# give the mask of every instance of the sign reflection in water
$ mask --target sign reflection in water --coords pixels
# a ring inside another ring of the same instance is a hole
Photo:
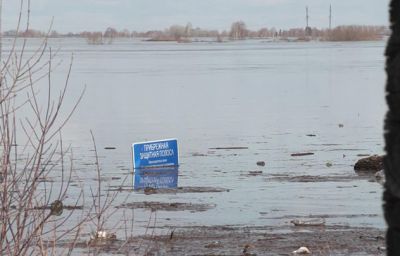
[[[173,188],[177,188],[178,180],[178,167],[173,167],[169,168],[155,168],[139,169],[135,169],[134,180],[134,189],[154,188],[158,189]]]

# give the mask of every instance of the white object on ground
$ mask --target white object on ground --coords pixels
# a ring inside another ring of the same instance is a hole
[[[293,250],[293,254],[309,254],[311,253],[309,249],[306,247],[300,247],[300,248],[294,251]]]
[[[304,219],[302,220],[300,219],[296,219],[289,221],[296,226],[321,226],[325,225],[325,219],[321,218],[317,219]]]

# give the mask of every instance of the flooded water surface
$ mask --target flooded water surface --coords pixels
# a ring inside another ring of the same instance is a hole
[[[117,207],[134,208],[134,226],[137,233],[144,232],[153,209],[157,209],[157,221],[155,225],[161,233],[172,227],[225,225],[244,226],[287,226],[292,218],[313,217],[324,218],[328,224],[364,227],[384,228],[381,205],[381,185],[374,181],[374,176],[358,176],[352,167],[362,154],[383,154],[383,118],[386,108],[384,100],[385,75],[383,54],[385,42],[340,43],[315,42],[299,43],[248,41],[220,43],[198,43],[186,44],[133,41],[117,41],[110,45],[91,46],[78,39],[55,39],[49,43],[61,48],[58,58],[68,61],[70,54],[75,53],[66,107],[70,108],[86,84],[84,98],[63,133],[64,140],[72,145],[76,167],[87,191],[89,186],[96,187],[93,145],[90,134],[91,129],[95,137],[101,165],[101,175],[106,189],[116,189],[123,183],[122,191],[113,204]],[[165,188],[153,191],[148,189],[131,190],[134,184],[144,187],[143,182],[156,182],[157,174],[143,174],[135,180],[133,175],[131,144],[135,142],[169,138],[178,138],[180,161],[178,174],[174,171],[159,176]],[[54,81],[63,81],[67,67],[62,66],[54,72]],[[177,209],[144,207],[144,202],[166,204]],[[297,153],[314,153],[306,156],[291,156]],[[112,219],[123,218],[117,211]]]

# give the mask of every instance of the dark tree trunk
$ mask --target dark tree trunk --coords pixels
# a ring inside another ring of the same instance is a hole
[[[386,91],[387,93],[386,98],[388,106],[388,111],[385,122],[385,131],[386,155],[384,160],[385,172],[387,179],[385,186],[384,197],[384,204],[385,218],[388,225],[387,238],[387,243],[388,255],[400,255],[400,0],[391,0],[390,9],[390,22],[392,33],[387,46],[386,53],[386,64],[387,80]]]

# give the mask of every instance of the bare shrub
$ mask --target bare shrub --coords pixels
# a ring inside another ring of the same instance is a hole
[[[72,66],[72,60],[63,85],[59,86],[59,90],[54,90],[51,74],[55,66],[53,62],[55,55],[48,46],[47,39],[51,29],[46,35],[38,48],[32,52],[25,51],[28,43],[28,38],[17,38],[22,27],[23,7],[27,10],[26,18],[27,22],[23,31],[29,31],[29,25],[30,1],[20,0],[20,7],[19,20],[16,30],[16,34],[10,47],[1,59],[0,68],[0,250],[1,254],[12,255],[52,254],[57,255],[55,247],[56,243],[67,235],[71,237],[73,243],[77,239],[82,225],[88,218],[84,216],[67,228],[59,229],[63,224],[70,219],[73,211],[66,213],[64,207],[73,174],[71,151],[63,145],[61,131],[68,120],[71,116],[82,97],[78,98],[76,105],[64,114],[62,106],[65,98]],[[72,206],[77,206],[82,200],[82,193],[78,193]],[[60,177],[55,186],[55,172]]]
[[[51,74],[60,63],[55,63],[57,52],[53,52],[47,44],[51,29],[46,33],[37,49],[27,51],[28,37],[22,37],[21,31],[29,31],[30,0],[20,0],[19,21],[11,45],[3,46],[0,39],[0,240],[0,254],[5,255],[60,255],[69,254],[77,248],[81,254],[87,248],[89,253],[97,254],[112,242],[116,251],[128,248],[133,235],[133,211],[130,217],[127,212],[123,211],[123,219],[116,223],[110,219],[118,210],[113,204],[120,191],[104,190],[103,178],[93,133],[92,135],[95,157],[94,167],[97,178],[97,187],[89,186],[90,194],[89,204],[85,207],[85,202],[83,185],[74,169],[72,149],[63,145],[62,130],[81,101],[84,90],[70,109],[64,108],[73,60],[72,56],[64,83],[55,85]],[[124,228],[126,241],[119,240],[116,244],[115,229]],[[91,230],[92,239],[80,239],[81,235],[88,235]],[[25,17],[27,21],[23,29],[20,21]],[[108,37],[114,38],[116,32],[110,30]],[[123,183],[127,182],[128,174]]]
[[[85,39],[86,38],[87,43],[93,45],[99,45],[104,44],[104,40],[103,33],[101,32],[84,32],[80,34],[82,35]]]
[[[247,28],[245,23],[243,21],[240,21],[232,23],[230,33],[229,35],[232,40],[241,40],[245,39],[248,35],[249,32]]]

